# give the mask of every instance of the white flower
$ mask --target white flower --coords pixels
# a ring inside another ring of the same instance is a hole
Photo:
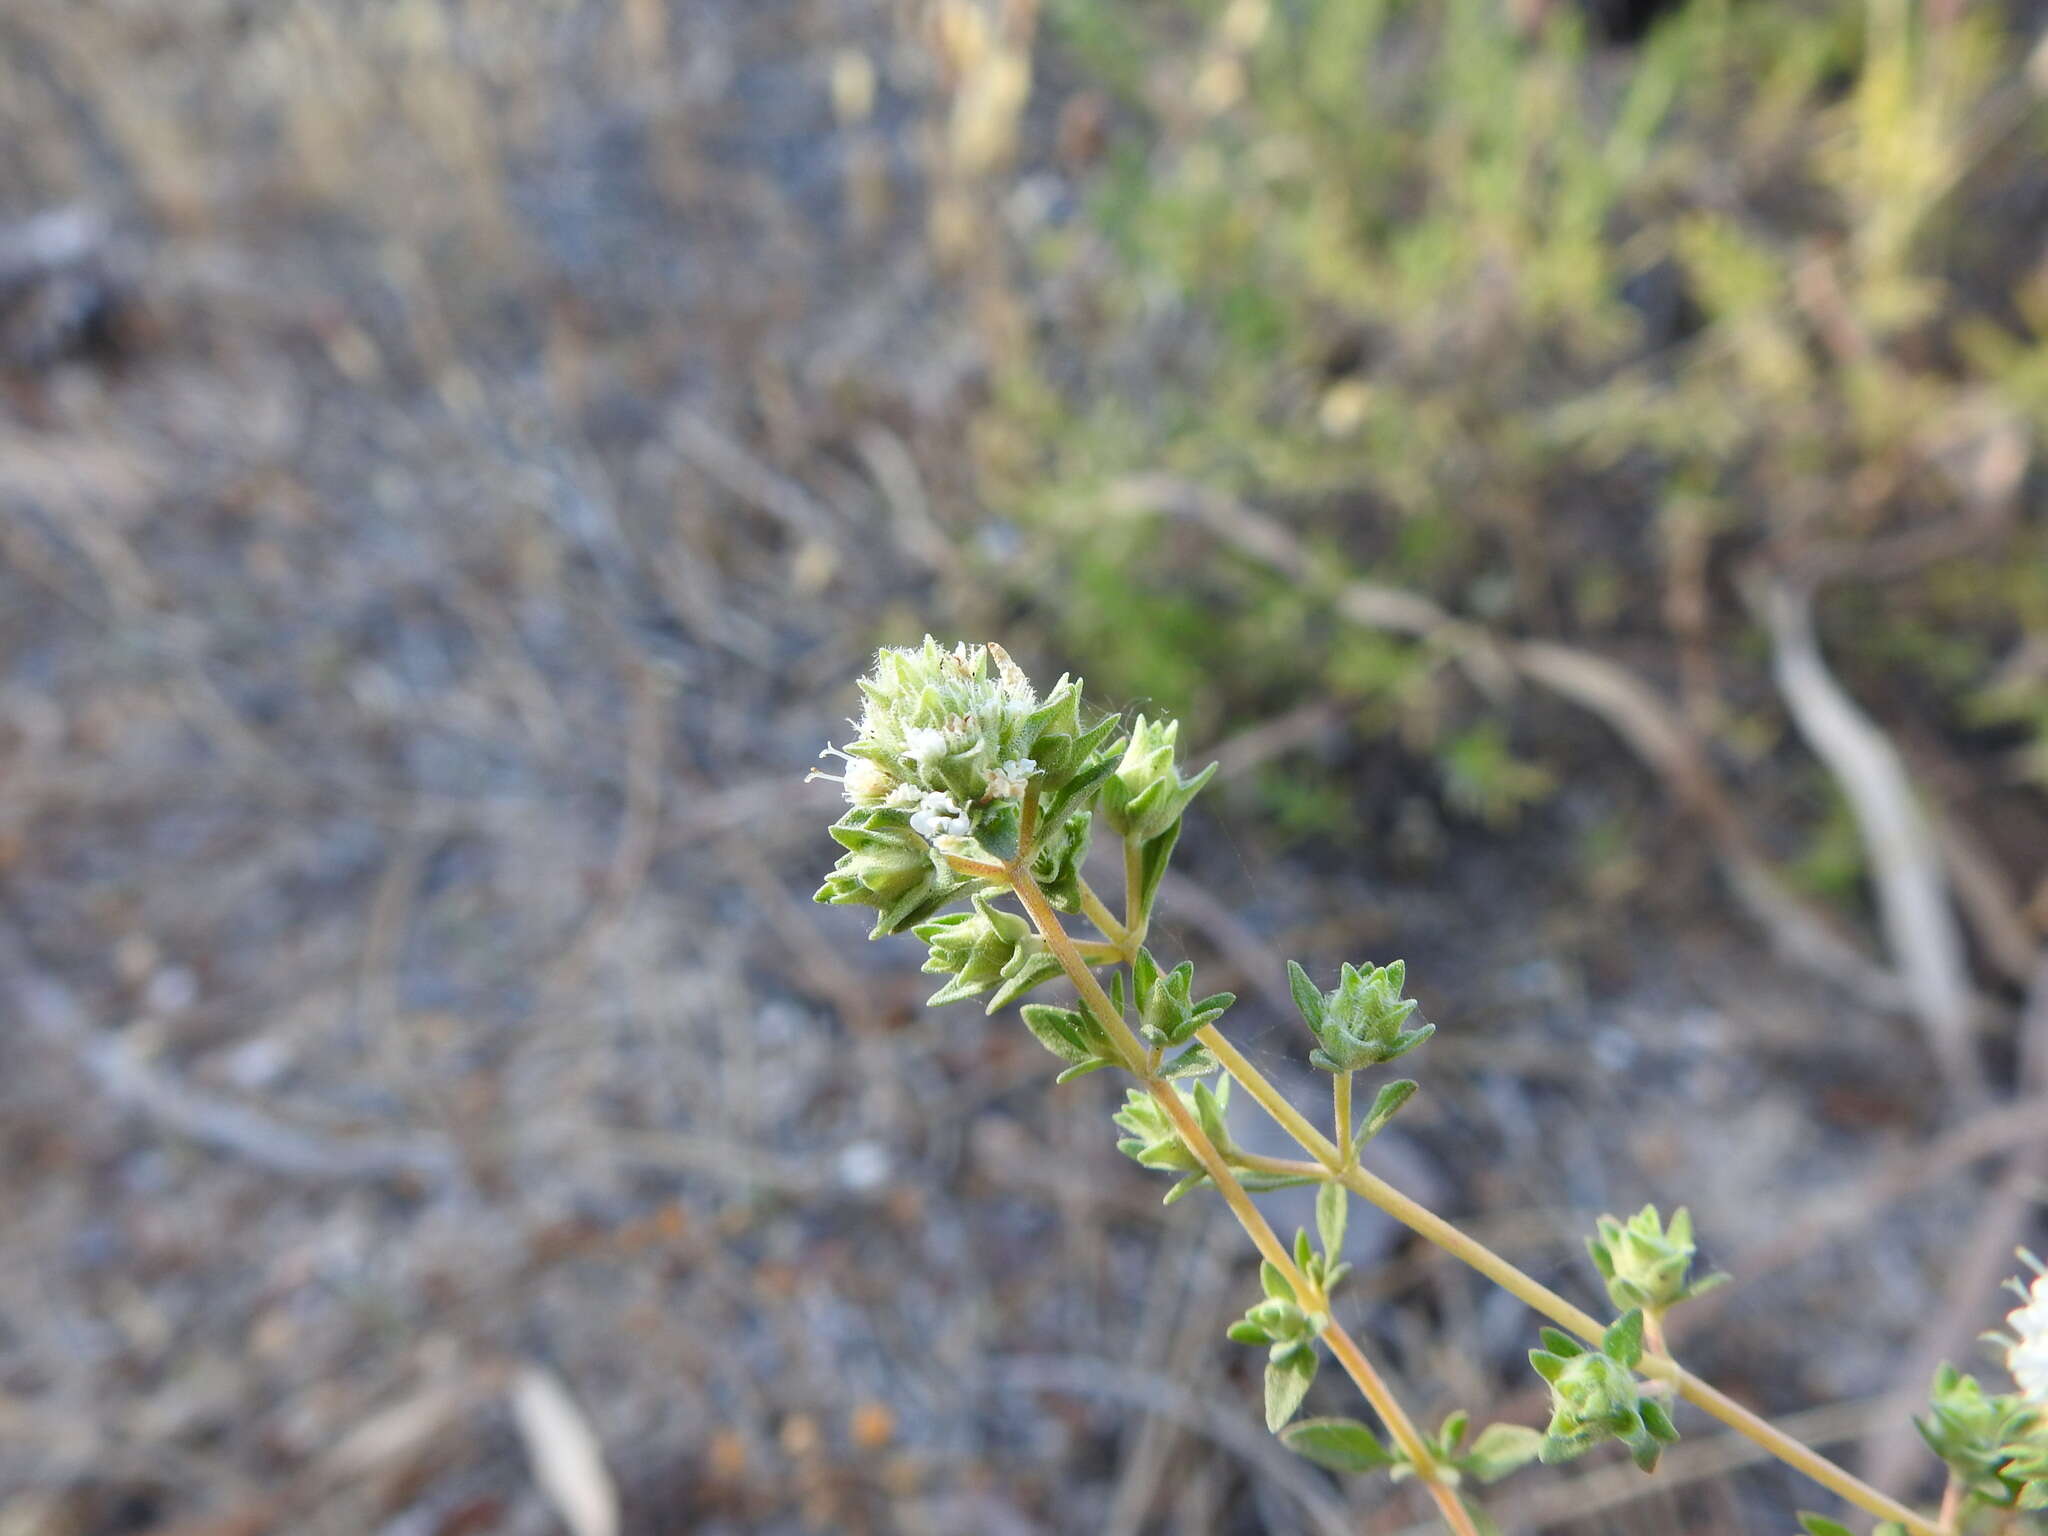
[[[943,792],[933,791],[924,796],[917,811],[910,818],[910,828],[920,836],[930,840],[945,836],[965,837],[971,833],[971,822],[954,800]]]
[[[847,800],[854,805],[871,806],[882,803],[899,787],[896,780],[885,770],[867,759],[850,757],[846,752],[829,745],[818,756],[839,758],[847,765],[844,774],[834,774],[815,768],[806,775],[806,780],[823,779],[840,783]]]
[[[950,747],[946,733],[937,727],[912,727],[904,735],[904,753],[921,768],[928,770],[948,755]]]
[[[2006,1364],[2024,1396],[2032,1403],[2048,1407],[2048,1268],[2042,1268],[2028,1255],[2022,1255],[2036,1264],[2037,1273],[2030,1287],[2024,1288],[2015,1280],[2012,1287],[2026,1300],[2027,1304],[2007,1314],[2007,1320],[2017,1337],[2006,1353]]]
[[[883,802],[884,806],[891,809],[909,809],[921,805],[924,794],[915,784],[899,783],[888,795]]]
[[[1025,793],[1029,778],[1037,769],[1036,762],[1028,757],[1009,759],[988,773],[988,792],[994,798],[1021,798]]]

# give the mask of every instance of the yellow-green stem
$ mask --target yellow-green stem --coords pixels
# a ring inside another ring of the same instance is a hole
[[[1118,958],[1127,960],[1135,956],[1136,946],[1123,923],[1116,918],[1086,880],[1078,881],[1082,911],[1118,951]]]
[[[1322,1135],[1212,1026],[1198,1033],[1227,1071],[1318,1161],[1258,1160],[1261,1171],[1336,1180],[1585,1341],[1598,1345],[1606,1326],[1424,1206],[1362,1168],[1343,1164],[1334,1145]],[[1665,1353],[1646,1353],[1639,1366],[1643,1376],[1671,1383],[1684,1398],[1865,1512],[1901,1524],[1915,1536],[1946,1536],[1941,1527],[1855,1477],[1681,1367]]]
[[[1142,899],[1143,875],[1143,862],[1141,846],[1125,840],[1122,844],[1125,881],[1125,922],[1132,951],[1143,942],[1149,927],[1149,911]]]
[[[1146,1048],[1117,1011],[1026,866],[1021,863],[1006,870],[1004,874],[1048,948],[1077,989],[1085,1005],[1109,1037],[1123,1064],[1142,1079],[1148,1076]]]
[[[1341,1071],[1332,1074],[1333,1092],[1333,1115],[1340,1165],[1348,1167],[1355,1157],[1354,1130],[1352,1119],[1352,1071]]]
[[[1262,1256],[1278,1269],[1305,1308],[1328,1315],[1329,1299],[1309,1282],[1171,1083],[1152,1079],[1145,1085],[1172,1121],[1184,1145],[1192,1151]],[[1333,1317],[1321,1336],[1385,1425],[1389,1434],[1429,1488],[1451,1530],[1461,1536],[1478,1536],[1456,1493],[1441,1483],[1439,1466],[1417,1427],[1359,1345]]]
[[[1175,1126],[1178,1136],[1200,1163],[1260,1253],[1282,1273],[1306,1309],[1328,1313],[1328,1299],[1313,1287],[1203,1130],[1174,1086],[1147,1072],[1144,1047],[1119,1016],[1030,873],[1020,862],[1007,871],[1014,891],[1086,1005]],[[1439,1466],[1421,1434],[1356,1341],[1332,1318],[1322,1337],[1378,1415],[1435,1500],[1449,1528],[1458,1536],[1478,1536],[1458,1494],[1442,1483]]]

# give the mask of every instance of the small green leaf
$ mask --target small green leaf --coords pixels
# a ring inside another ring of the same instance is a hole
[[[1555,1382],[1561,1376],[1566,1362],[1557,1356],[1541,1350],[1531,1350],[1528,1355],[1531,1365],[1546,1382]]]
[[[1495,1423],[1482,1430],[1467,1453],[1456,1461],[1459,1469],[1483,1482],[1493,1482],[1537,1458],[1544,1436],[1535,1428],[1507,1423]]]
[[[1168,1081],[1207,1076],[1216,1071],[1219,1064],[1205,1046],[1198,1044],[1184,1052],[1172,1062],[1160,1069],[1158,1076]]]
[[[1463,1439],[1469,1426],[1470,1416],[1466,1410],[1455,1410],[1445,1418],[1438,1431],[1438,1446],[1445,1459],[1454,1459],[1456,1449]]]
[[[1099,1070],[1117,1065],[1112,1060],[1097,1057],[1087,1060],[1067,1068],[1058,1074],[1054,1080],[1056,1087]]]
[[[1174,1185],[1163,1198],[1162,1204],[1171,1205],[1209,1182],[1206,1174],[1198,1173],[1186,1176]]]
[[[1342,1249],[1348,1217],[1348,1193],[1343,1186],[1333,1181],[1323,1183],[1316,1196],[1316,1224],[1325,1256],[1334,1260]]]
[[[1140,854],[1140,912],[1149,915],[1181,829],[1181,822],[1177,819],[1170,827],[1142,846]],[[1136,920],[1142,925],[1143,917]]]
[[[1269,1298],[1298,1304],[1299,1300],[1292,1286],[1279,1268],[1270,1261],[1262,1261],[1260,1268],[1261,1283],[1265,1294]]]
[[[1265,1374],[1265,1398],[1266,1420],[1269,1431],[1277,1434],[1297,1412],[1316,1374],[1318,1358],[1312,1345],[1302,1344],[1284,1354],[1281,1359],[1268,1362]]]
[[[1305,1274],[1309,1272],[1314,1261],[1314,1253],[1306,1230],[1298,1228],[1294,1248],[1295,1267]]]
[[[1227,1337],[1240,1344],[1264,1346],[1273,1342],[1270,1334],[1258,1325],[1245,1319],[1239,1319],[1231,1324],[1227,1331]]]
[[[1415,1093],[1419,1086],[1414,1080],[1391,1081],[1380,1089],[1356,1133],[1356,1142],[1361,1145],[1369,1141],[1384,1128]]]
[[[1205,1136],[1222,1152],[1232,1147],[1223,1114],[1223,1101],[1205,1082],[1197,1081],[1193,1095],[1196,1117]]]
[[[1850,1528],[1842,1523],[1808,1512],[1800,1512],[1798,1516],[1802,1530],[1809,1536],[1855,1536]]]
[[[1399,1459],[1367,1426],[1355,1420],[1342,1417],[1322,1417],[1302,1420],[1279,1431],[1282,1442],[1298,1454],[1332,1471],[1340,1473],[1366,1473],[1394,1466]]]
[[[1088,1022],[1076,1011],[1045,1004],[1026,1004],[1019,1011],[1027,1027],[1046,1049],[1072,1065],[1079,1065],[1096,1058]]]
[[[1555,1328],[1544,1326],[1539,1331],[1539,1336],[1545,1349],[1553,1354],[1566,1359],[1585,1353],[1585,1349],[1577,1340]]]

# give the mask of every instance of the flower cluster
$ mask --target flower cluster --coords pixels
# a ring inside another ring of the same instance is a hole
[[[1024,673],[997,644],[943,648],[928,636],[920,647],[883,649],[870,675],[860,681],[864,710],[847,747],[825,749],[845,765],[841,774],[813,773],[840,783],[849,807],[831,833],[847,849],[815,899],[878,907],[876,938],[920,923],[973,885],[950,864],[949,857],[1001,863],[1019,855],[1026,801],[1039,795],[1037,840],[1057,864],[1075,868],[1085,844],[1085,819],[1073,815],[1117,763],[1106,743],[1116,726],[1114,716],[1082,728],[1079,681],[1064,677],[1042,701]]]

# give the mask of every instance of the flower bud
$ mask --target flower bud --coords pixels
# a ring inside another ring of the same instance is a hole
[[[1190,997],[1193,965],[1184,961],[1171,972],[1161,973],[1150,952],[1141,948],[1132,966],[1133,994],[1138,1008],[1141,1032],[1150,1043],[1164,1048],[1182,1044],[1202,1028],[1216,1021],[1236,1001],[1233,993],[1218,993],[1193,1002]]]
[[[1389,1062],[1415,1048],[1434,1033],[1435,1026],[1426,1022],[1410,1030],[1404,1026],[1419,1004],[1401,997],[1405,981],[1405,962],[1397,960],[1387,966],[1362,969],[1344,964],[1338,988],[1327,994],[1318,991],[1298,963],[1289,962],[1290,989],[1296,1004],[1319,1044],[1311,1053],[1311,1063],[1328,1072],[1352,1071]]]
[[[1642,1353],[1643,1319],[1640,1311],[1630,1311],[1608,1331],[1600,1350],[1591,1351],[1555,1329],[1543,1329],[1544,1348],[1530,1352],[1530,1363],[1551,1389],[1552,1415],[1538,1455],[1546,1465],[1567,1461],[1608,1439],[1621,1440],[1643,1471],[1653,1470],[1663,1445],[1679,1438],[1661,1403],[1642,1396],[1633,1370]]]
[[[913,931],[931,947],[924,973],[949,975],[953,978],[929,999],[930,1007],[970,997],[1001,984],[985,1010],[992,1014],[1044,980],[1058,974],[1060,967],[1024,917],[997,909],[984,892],[974,897],[972,911],[941,915],[918,925]]]
[[[1141,844],[1152,841],[1177,823],[1193,797],[1217,770],[1213,763],[1192,778],[1181,777],[1174,759],[1178,721],[1150,721],[1139,715],[1114,774],[1104,782],[1101,806],[1110,824],[1123,838]]]
[[[1681,1206],[1665,1229],[1655,1205],[1646,1206],[1625,1223],[1605,1214],[1597,1220],[1597,1235],[1587,1240],[1589,1252],[1617,1308],[1641,1308],[1656,1316],[1674,1304],[1715,1288],[1727,1280],[1727,1275],[1711,1274],[1694,1281],[1687,1278],[1696,1252],[1689,1212]]]
[[[821,903],[869,905],[881,912],[870,937],[880,937],[917,923],[956,896],[966,883],[936,857],[931,847],[905,824],[901,812],[853,810],[829,831],[846,850],[813,898]]]

